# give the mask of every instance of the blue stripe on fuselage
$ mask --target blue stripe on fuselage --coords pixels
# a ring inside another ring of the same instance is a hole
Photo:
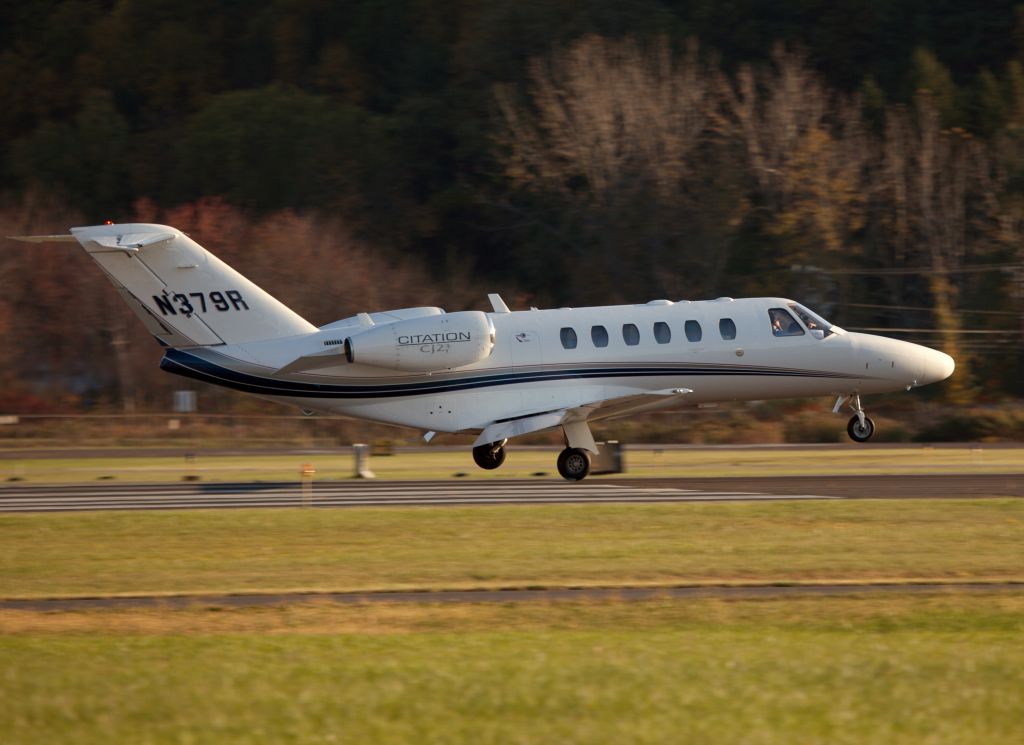
[[[347,385],[310,383],[276,379],[247,374],[184,351],[173,349],[166,353],[160,364],[161,370],[245,392],[259,395],[314,398],[382,398],[441,393],[512,384],[578,379],[590,379],[634,377],[737,376],[829,378],[848,379],[851,375],[822,371],[743,366],[683,365],[662,367],[636,366],[602,367],[518,371],[495,374],[481,374],[457,379],[402,383]]]

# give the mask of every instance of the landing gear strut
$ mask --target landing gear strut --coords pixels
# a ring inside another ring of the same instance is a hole
[[[557,467],[560,475],[565,479],[571,481],[580,481],[589,474],[591,466],[591,456],[585,449],[567,447],[559,455],[557,461]]]
[[[506,456],[506,452],[504,446],[507,440],[503,440],[499,442],[489,443],[479,446],[473,448],[472,452],[475,463],[481,468],[487,470],[492,470],[496,469],[502,465]]]
[[[839,396],[833,410],[837,413],[844,403],[848,403],[851,410],[855,412],[853,417],[848,421],[847,431],[850,438],[856,442],[865,442],[873,436],[875,429],[874,421],[865,415],[861,403],[859,394],[852,394],[848,396]]]

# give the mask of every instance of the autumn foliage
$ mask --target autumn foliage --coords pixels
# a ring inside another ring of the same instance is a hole
[[[461,3],[379,0],[218,3],[51,0],[8,5],[0,14],[0,235],[55,232],[108,219],[161,222],[181,229],[318,326],[359,311],[436,304],[451,310],[486,307],[486,293],[499,291],[513,308],[766,295],[796,297],[848,329],[880,332],[945,349],[959,361],[954,380],[926,393],[961,402],[1024,394],[1024,14],[1012,3],[751,1],[723,3],[516,1]],[[159,351],[83,252],[67,245],[4,244],[0,248],[0,382],[9,396],[36,394],[61,406],[165,407],[175,378],[153,374]]]

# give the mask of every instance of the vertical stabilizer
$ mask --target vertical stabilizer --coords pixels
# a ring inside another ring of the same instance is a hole
[[[151,224],[115,224],[70,229],[71,233],[106,273],[127,303],[159,340],[171,347],[186,347],[242,343],[297,335],[316,331],[314,326],[224,263],[180,231],[167,226]]]

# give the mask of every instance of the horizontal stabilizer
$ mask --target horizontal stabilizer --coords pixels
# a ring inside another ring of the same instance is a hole
[[[25,242],[34,243],[61,242],[66,242],[77,243],[76,237],[70,234],[58,234],[56,235],[15,236],[8,236],[9,239]]]
[[[98,235],[87,239],[86,243],[100,247],[100,250],[106,249],[115,251],[136,252],[142,248],[172,240],[176,237],[176,233],[166,232],[143,233],[116,235]],[[95,252],[87,244],[86,249]]]
[[[144,232],[143,233],[114,235],[98,235],[85,238],[83,243],[89,251],[94,253],[97,249],[130,252],[135,252],[144,247],[161,243],[172,240],[177,236],[175,232]],[[63,242],[79,243],[78,237],[72,234],[57,234],[55,235],[20,236],[9,236],[13,240],[34,243]]]

